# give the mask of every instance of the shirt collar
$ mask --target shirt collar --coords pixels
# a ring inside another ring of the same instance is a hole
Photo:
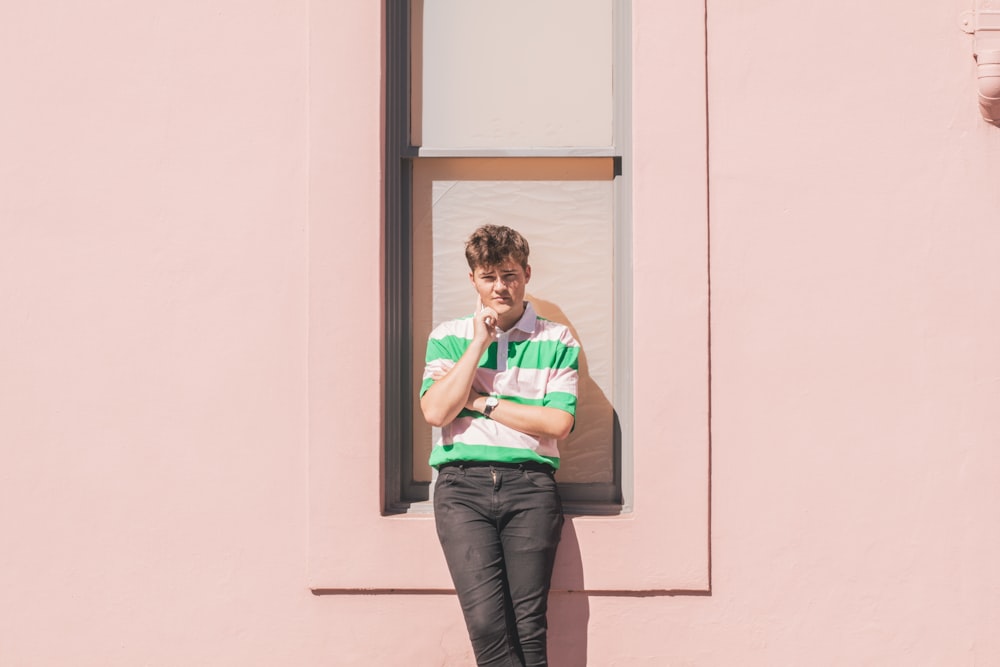
[[[530,302],[525,301],[525,310],[522,316],[512,328],[520,330],[526,333],[532,333],[535,328],[537,316]]]

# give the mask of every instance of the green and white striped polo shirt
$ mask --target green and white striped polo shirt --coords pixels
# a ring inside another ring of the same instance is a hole
[[[558,408],[575,415],[577,399],[579,345],[565,326],[537,316],[530,303],[526,303],[525,313],[516,325],[506,332],[499,332],[480,360],[472,388],[483,394],[491,394],[507,401]],[[559,467],[559,454],[556,440],[521,433],[483,415],[463,408],[455,420],[441,428],[441,438],[433,447],[429,462],[434,467],[453,461],[493,461],[513,463],[535,461]],[[433,375],[449,371],[472,342],[474,321],[471,316],[443,323],[434,329],[429,337],[420,396],[434,383]]]

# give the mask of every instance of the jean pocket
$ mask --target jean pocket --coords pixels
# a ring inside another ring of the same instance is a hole
[[[523,474],[526,480],[530,482],[534,486],[545,489],[554,489],[556,486],[556,482],[553,475],[549,473],[532,470],[524,470]]]
[[[441,488],[450,486],[455,484],[458,479],[460,472],[450,468],[439,473],[436,483],[436,488]]]

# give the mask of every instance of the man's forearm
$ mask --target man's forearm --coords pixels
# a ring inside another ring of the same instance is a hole
[[[574,418],[570,413],[558,408],[522,404],[507,400],[501,400],[491,413],[490,418],[508,427],[523,433],[537,437],[553,438],[557,440],[565,439],[572,429]],[[470,396],[465,406],[481,413],[485,410],[486,396]]]
[[[425,419],[430,425],[438,427],[446,425],[455,419],[465,405],[471,389],[482,351],[471,344],[456,363],[442,378],[436,379],[420,399],[420,403]]]

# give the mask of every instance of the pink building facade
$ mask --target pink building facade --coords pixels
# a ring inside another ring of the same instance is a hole
[[[53,3],[0,8],[3,107],[0,129],[0,362],[0,665],[468,665],[472,655],[427,512],[386,513],[386,312],[384,14],[379,2]],[[804,10],[800,2],[630,2],[629,74],[630,340],[629,381],[627,507],[618,513],[578,512],[567,521],[551,600],[550,654],[554,665],[1000,665],[1000,280],[1000,128],[986,121],[991,10],[986,5],[842,2]]]

